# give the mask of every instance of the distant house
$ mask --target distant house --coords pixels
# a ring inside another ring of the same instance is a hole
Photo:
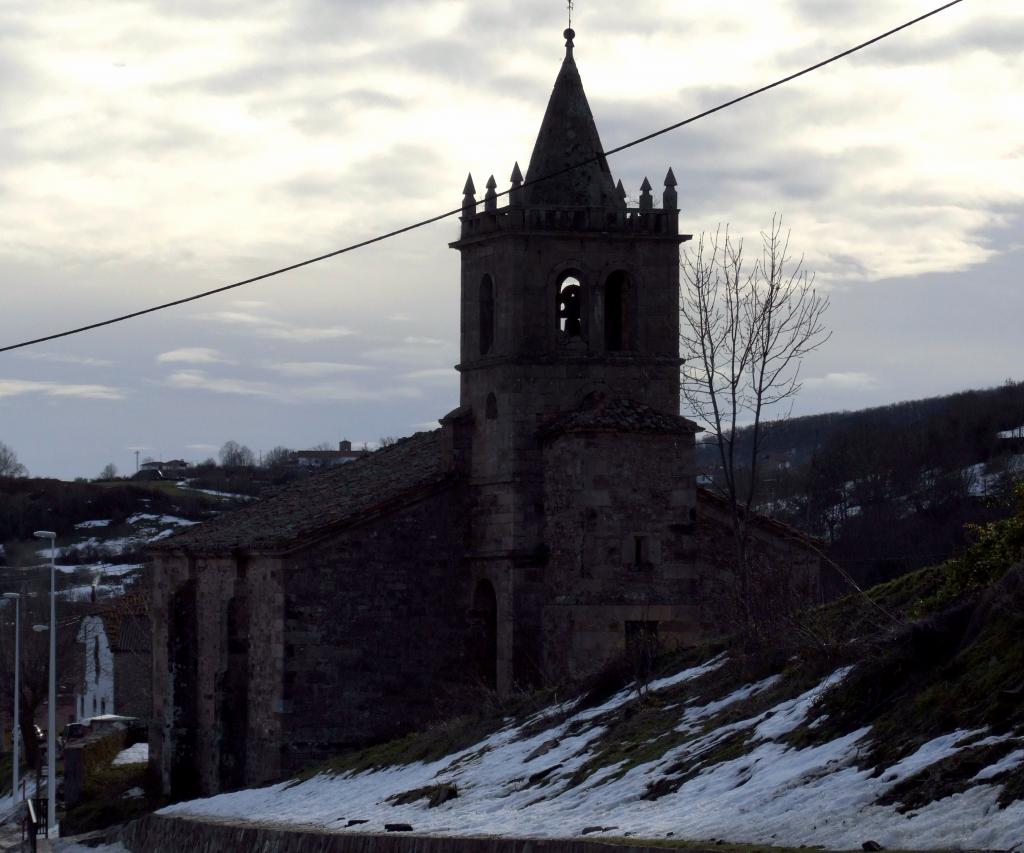
[[[371,451],[365,450],[353,450],[351,441],[345,440],[339,442],[338,450],[306,450],[294,452],[290,458],[291,464],[303,468],[322,468],[347,463],[366,455]]]
[[[152,671],[151,650],[151,633],[148,597],[132,593],[82,619],[76,639],[82,647],[75,701],[75,716],[80,720],[108,714],[118,714],[145,719],[150,717]]]
[[[176,460],[162,461],[152,460],[144,462],[139,466],[139,470],[132,479],[148,480],[179,479],[185,476],[190,464],[183,460],[177,459]]]

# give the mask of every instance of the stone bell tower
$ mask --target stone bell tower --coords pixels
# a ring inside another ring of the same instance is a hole
[[[643,180],[637,208],[627,206],[623,185],[612,177],[573,56],[574,31],[567,29],[565,55],[538,134],[524,183],[518,164],[512,170],[510,192],[499,207],[495,177],[489,178],[481,206],[471,175],[465,184],[460,238],[450,245],[461,253],[461,406],[451,417],[473,425],[469,469],[474,508],[470,550],[471,570],[477,584],[475,607],[494,623],[496,658],[494,678],[500,689],[551,667],[542,614],[553,593],[552,557],[560,543],[551,541],[550,488],[554,474],[545,458],[545,435],[559,419],[602,401],[629,400],[641,410],[679,419],[679,244],[689,236],[679,235],[676,184],[671,168],[666,174],[660,208],[656,206],[649,181]]]

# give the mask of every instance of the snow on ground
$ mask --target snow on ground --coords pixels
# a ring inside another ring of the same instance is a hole
[[[972,781],[980,781],[990,779],[1004,772],[1015,769],[1024,762],[1024,749],[1018,749],[1008,754],[994,764],[982,769],[974,776]]]
[[[145,764],[148,762],[148,743],[139,743],[122,750],[114,759],[112,764],[116,766],[122,765]]]
[[[901,780],[959,751],[976,732],[956,731],[934,739],[878,776],[857,766],[869,729],[863,728],[826,743],[799,749],[782,738],[804,721],[814,702],[850,671],[844,667],[807,692],[754,716],[700,734],[715,712],[774,685],[771,679],[748,685],[713,703],[679,705],[679,730],[697,735],[652,761],[627,769],[624,764],[602,767],[577,785],[570,779],[594,754],[609,717],[636,696],[623,690],[598,707],[572,714],[572,703],[555,706],[520,725],[510,724],[469,748],[436,761],[280,784],[169,806],[161,812],[319,825],[338,832],[380,830],[385,822],[410,822],[418,833],[558,837],[579,835],[585,827],[603,826],[605,835],[725,840],[856,849],[870,837],[886,847],[922,848],[937,847],[1008,848],[1024,839],[1024,801],[1001,811],[996,805],[1001,786],[984,782],[1009,767],[1010,755],[981,775],[977,786],[905,814],[874,802]],[[455,783],[459,796],[431,810],[424,800],[395,807],[387,800],[397,794],[439,783]],[[749,738],[746,755],[716,762],[709,751],[737,732]],[[675,791],[654,799],[643,798],[650,782],[672,777],[680,764],[691,773]],[[724,662],[719,658],[648,686],[652,691],[699,678]],[[368,821],[349,830],[344,825],[350,818]],[[538,724],[547,718],[552,724],[538,731]]]
[[[77,843],[72,839],[63,839],[55,838],[50,841],[52,849],[57,853],[130,853],[130,851],[119,842],[96,846],[89,846]]]
[[[69,587],[58,591],[56,596],[65,600],[78,602],[92,600],[94,587],[97,600],[125,595],[125,586],[121,584],[88,584]]]
[[[194,487],[188,484],[189,481],[180,481],[176,484],[179,489],[205,494],[216,497],[244,501],[250,501],[257,500],[256,496],[243,494],[226,492],[208,489]]]
[[[100,528],[109,526],[112,520],[108,519],[100,519],[98,520],[88,520],[75,524],[75,529],[85,529]]]
[[[178,526],[190,526],[199,522],[168,515],[160,515],[149,513],[136,513],[127,519],[127,523],[131,525],[137,525],[143,523]]]

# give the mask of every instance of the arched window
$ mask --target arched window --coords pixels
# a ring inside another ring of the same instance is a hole
[[[579,280],[574,274],[567,274],[561,281],[558,288],[558,327],[561,333],[569,338],[582,336],[582,288]]]
[[[496,397],[493,392],[488,394],[485,403],[485,415],[487,419],[492,420],[497,419],[498,415],[498,410]]]
[[[630,304],[632,294],[628,277],[624,272],[618,271],[611,274],[605,282],[604,295],[604,330],[605,348],[610,351],[620,351],[632,349]]]
[[[492,278],[488,275],[484,275],[479,285],[479,339],[480,355],[487,355],[493,346],[494,336],[494,287]]]

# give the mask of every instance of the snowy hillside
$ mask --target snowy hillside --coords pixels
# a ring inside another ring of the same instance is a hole
[[[590,708],[582,701],[553,705],[526,719],[507,723],[472,745],[438,759],[317,775],[310,779],[174,805],[162,812],[319,825],[340,832],[381,831],[386,823],[407,822],[418,832],[456,835],[579,836],[709,840],[855,848],[870,839],[890,848],[954,847],[1007,849],[1024,842],[1024,800],[999,804],[1006,779],[1024,766],[1024,739],[1019,731],[993,732],[988,726],[952,730],[921,740],[904,754],[877,767],[872,761],[879,748],[869,724],[838,733],[829,728],[829,700],[850,685],[859,664],[840,666],[808,685],[806,668],[792,660],[778,672],[744,681],[744,667],[724,653],[638,689],[634,684]],[[951,793],[929,801],[919,782],[970,757],[976,765]]]
[[[63,538],[56,548],[55,560],[57,572],[63,576],[58,585],[60,598],[72,601],[89,601],[94,593],[98,599],[120,596],[142,567],[142,552],[148,543],[162,539],[197,522],[167,514],[135,513],[119,525],[112,526],[110,519],[89,519],[75,525],[75,536]],[[51,557],[50,547],[37,547],[36,552],[38,564],[48,562]]]

